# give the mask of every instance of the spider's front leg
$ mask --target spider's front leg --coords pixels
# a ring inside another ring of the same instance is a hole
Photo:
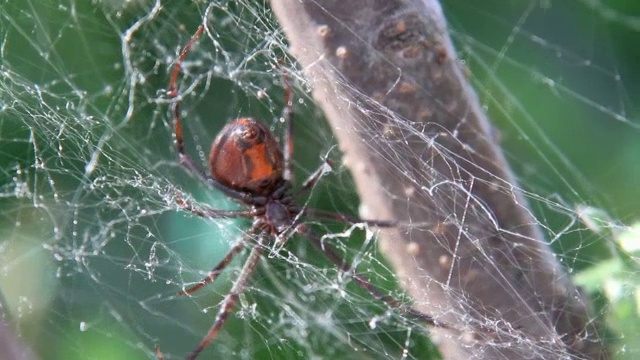
[[[320,180],[320,178],[331,171],[334,165],[332,161],[325,158],[320,166],[305,180],[301,186],[294,195],[294,197],[299,195],[301,193],[310,189],[314,187],[316,183]]]
[[[344,223],[355,224],[364,224],[375,227],[383,228],[396,227],[399,225],[397,221],[389,220],[372,220],[362,219],[356,216],[354,216],[337,212],[333,212],[309,208],[299,209],[301,214],[309,218],[315,219],[326,220]]]
[[[452,330],[456,330],[455,328],[448,325],[435,319],[431,316],[423,313],[398,301],[373,285],[366,277],[356,272],[349,263],[329,247],[323,245],[320,237],[305,225],[298,225],[297,231],[308,238],[312,244],[328,258],[337,267],[342,271],[350,275],[358,286],[367,291],[374,297],[384,302],[388,305],[405,313],[416,319],[421,321],[429,325]]]
[[[391,220],[372,220],[362,219],[358,217],[341,213],[325,211],[316,209],[302,208],[295,207],[295,210],[300,214],[307,217],[316,219],[333,221],[354,224],[365,224],[369,226],[382,227],[397,227],[399,222]],[[293,198],[314,187],[315,185],[323,176],[331,171],[334,165],[332,161],[328,159],[324,159],[323,163],[309,176],[298,190],[293,194]]]
[[[178,193],[176,191],[175,198],[175,202],[180,208],[189,212],[196,216],[214,219],[221,218],[253,218],[255,215],[253,211],[249,210],[223,210],[213,209],[209,207],[205,206],[198,206],[193,204],[189,202],[183,197]]]

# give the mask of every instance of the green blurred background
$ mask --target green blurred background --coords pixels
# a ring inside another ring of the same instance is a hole
[[[0,286],[5,298],[5,317],[42,359],[153,359],[152,348],[158,343],[169,357],[180,358],[206,333],[221,295],[228,291],[232,277],[222,276],[216,284],[191,300],[174,296],[184,282],[194,282],[219,259],[248,224],[228,221],[212,224],[171,210],[172,185],[220,208],[234,207],[231,202],[198,186],[176,166],[164,88],[176,53],[199,24],[207,3],[153,2],[88,2],[35,0],[0,2]],[[443,3],[457,49],[482,102],[499,129],[501,142],[532,203],[532,207],[564,265],[595,296],[599,318],[608,322],[618,358],[632,358],[640,353],[635,294],[637,271],[631,248],[619,246],[622,235],[637,241],[624,226],[640,222],[640,108],[640,6],[636,0],[606,2],[504,1],[447,1]],[[430,342],[416,330],[407,345],[407,324],[389,322],[371,331],[369,318],[383,309],[353,288],[345,301],[328,294],[305,295],[305,284],[332,286],[331,265],[298,241],[291,248],[301,261],[263,263],[246,302],[257,302],[257,317],[246,311],[232,316],[220,337],[221,345],[210,351],[224,358],[399,358],[406,346],[414,356],[432,351]],[[213,10],[216,44],[206,37],[190,56],[181,85],[194,87],[183,104],[188,112],[187,135],[189,152],[204,158],[211,140],[227,119],[249,114],[275,124],[283,105],[281,81],[273,67],[283,55],[282,36],[266,4],[251,1],[220,3]],[[296,119],[296,168],[298,180],[313,171],[325,154],[340,162],[330,131],[298,80]],[[358,201],[346,171],[341,168],[322,181],[309,204],[314,207],[356,213]],[[395,286],[382,262],[370,264],[379,286]],[[352,245],[370,247],[359,236]],[[316,319],[330,308],[330,319]],[[282,321],[283,305],[291,307]]]

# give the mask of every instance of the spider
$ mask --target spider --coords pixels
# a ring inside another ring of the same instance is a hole
[[[303,223],[304,218],[354,224],[359,223],[377,227],[392,227],[397,225],[392,221],[365,220],[354,216],[295,206],[294,200],[302,193],[313,187],[331,165],[328,160],[305,181],[298,190],[292,192],[293,118],[292,92],[285,74],[285,106],[282,112],[285,126],[282,149],[272,132],[261,122],[249,117],[239,118],[227,123],[213,142],[209,157],[210,175],[198,167],[189,155],[185,153],[179,97],[176,83],[184,60],[191,47],[206,28],[203,23],[193,35],[178,57],[169,82],[168,96],[172,101],[172,111],[175,141],[180,164],[193,176],[245,206],[247,210],[218,210],[207,207],[194,206],[178,195],[176,200],[179,207],[197,216],[207,218],[244,218],[253,219],[252,227],[244,238],[234,244],[226,256],[198,284],[179,292],[179,295],[190,295],[215,279],[244,247],[251,248],[249,255],[231,290],[224,298],[211,328],[186,359],[195,359],[214,339],[224,324],[246,286],[257,265],[266,246],[283,244],[295,233],[304,236],[338,268],[351,276],[356,284],[378,299],[430,325],[442,327],[448,327],[431,317],[402,304],[372,285],[365,277],[352,271],[351,265],[342,259],[338,253],[323,244],[320,236]]]

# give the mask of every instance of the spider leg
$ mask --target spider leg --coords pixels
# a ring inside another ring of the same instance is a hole
[[[192,352],[186,356],[186,360],[193,360],[201,353],[204,348],[210,344],[224,324],[235,305],[237,304],[239,296],[244,290],[259,261],[261,256],[264,251],[264,247],[265,235],[260,233],[258,242],[253,248],[230,292],[225,297],[223,301],[214,323],[206,335]]]
[[[172,110],[174,117],[178,122],[175,131],[177,136],[176,140],[178,149],[180,153],[183,153],[184,148],[182,140],[182,128],[179,120],[181,119],[180,110],[180,102],[178,98],[177,79],[180,72],[182,64],[190,49],[198,38],[203,32],[205,28],[205,24],[201,24],[198,28],[187,44],[181,52],[177,60],[169,82],[168,97],[177,100],[173,102]]]
[[[333,162],[327,159],[325,159],[321,165],[305,180],[301,186],[292,196],[292,198],[296,198],[298,196],[302,193],[314,187],[316,183],[320,180],[320,178],[330,171],[333,166]]]
[[[219,210],[210,208],[205,206],[203,207],[196,206],[190,203],[178,194],[176,194],[176,198],[175,200],[177,205],[184,210],[188,211],[195,215],[200,217],[211,218],[236,218],[240,217],[247,218],[252,218],[256,215],[250,210]]]
[[[187,44],[181,52],[176,62],[169,82],[167,96],[172,100],[171,111],[174,121],[174,135],[180,164],[186,168],[190,173],[209,185],[221,191],[226,195],[234,199],[246,202],[251,197],[245,193],[234,190],[220,183],[208,175],[196,165],[189,155],[185,153],[184,144],[183,132],[179,93],[177,85],[177,79],[180,73],[184,60],[192,46],[205,30],[205,25],[201,24],[198,28]]]
[[[234,245],[223,259],[209,272],[207,276],[195,285],[185,290],[178,292],[178,295],[182,296],[189,295],[200,289],[210,282],[214,281],[217,277],[226,267],[233,259],[245,246],[245,242],[241,240],[234,244]]]
[[[330,248],[323,245],[320,237],[314,232],[306,226],[300,225],[297,229],[299,233],[305,235],[317,249],[321,251],[337,267],[344,272],[350,275],[358,286],[367,291],[374,297],[384,302],[388,305],[405,313],[429,325],[455,330],[446,324],[436,320],[432,317],[399,302],[389,295],[385,295],[383,291],[376,287],[364,276],[352,270],[352,266],[338,254]]]
[[[302,215],[310,218],[315,219],[327,220],[346,223],[357,224],[361,223],[370,226],[383,228],[396,227],[398,226],[398,222],[391,220],[370,220],[362,219],[358,217],[336,212],[323,211],[323,210],[307,208],[297,209]]]
[[[221,210],[211,209],[207,207],[204,208],[198,207],[188,202],[178,194],[176,194],[176,203],[183,209],[197,216],[209,218],[231,218],[242,217],[251,218],[255,215],[252,211],[234,210]],[[199,283],[185,290],[179,292],[178,295],[189,295],[203,287],[207,284],[215,280],[217,277],[239,252],[244,248],[245,244],[243,240],[241,240],[236,243],[218,265],[211,270],[206,278],[202,279]]]
[[[363,223],[370,226],[381,227],[395,227],[399,224],[394,221],[372,220],[361,219],[361,218],[340,213],[330,212],[314,209],[302,209],[298,208],[297,210],[302,214],[311,218],[350,223],[354,224],[359,223]],[[295,198],[305,191],[315,186],[315,185],[326,173],[330,172],[334,165],[332,161],[328,159],[324,159],[323,163],[310,175],[296,192],[291,197]]]

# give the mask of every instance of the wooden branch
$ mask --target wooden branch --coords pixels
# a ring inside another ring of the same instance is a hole
[[[16,338],[7,324],[0,320],[0,353],[3,359],[24,360],[34,360],[35,358],[31,351],[24,345],[20,339]]]
[[[272,0],[272,6],[290,41],[292,54],[299,60],[314,88],[314,97],[324,110],[344,154],[344,162],[351,170],[368,218],[397,220],[412,226],[383,231],[379,246],[394,267],[402,285],[412,296],[418,310],[465,330],[460,333],[435,328],[432,332],[446,359],[510,359],[609,358],[588,305],[556,260],[528,208],[527,203],[497,144],[496,133],[483,112],[453,48],[439,3],[431,0]]]

